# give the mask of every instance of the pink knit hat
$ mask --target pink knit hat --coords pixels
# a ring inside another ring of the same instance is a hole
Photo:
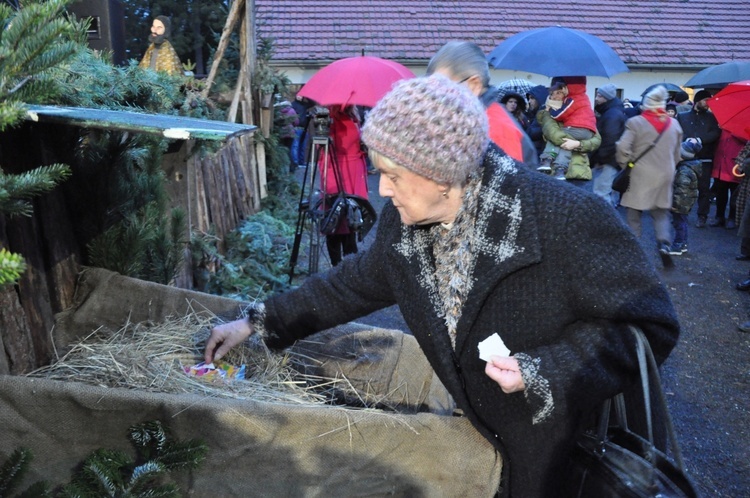
[[[400,81],[388,94],[384,96],[367,116],[362,132],[362,139],[368,148],[386,157],[395,163],[419,175],[439,183],[451,185],[465,182],[471,173],[480,168],[488,143],[488,124],[485,111],[478,98],[468,91],[465,86],[453,82],[441,75],[427,76]]]

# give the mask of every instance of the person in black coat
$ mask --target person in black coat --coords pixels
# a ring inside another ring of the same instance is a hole
[[[615,210],[607,208],[599,197],[530,170],[488,141],[488,120],[478,99],[461,85],[439,75],[402,81],[373,108],[361,134],[380,173],[380,194],[390,199],[382,209],[373,246],[344,260],[329,272],[312,276],[297,289],[275,295],[248,310],[248,317],[214,327],[206,344],[205,362],[218,360],[231,348],[257,333],[270,348],[283,348],[309,335],[397,303],[432,368],[468,420],[502,454],[502,495],[517,498],[552,498],[571,495],[564,490],[575,441],[604,400],[636,383],[638,361],[629,324],[641,326],[660,364],[678,341],[679,324],[667,291],[636,238]],[[494,337],[508,347],[480,353],[479,344]]]
[[[696,93],[692,110],[678,114],[676,118],[682,128],[684,139],[691,138],[699,138],[703,146],[702,150],[695,157],[702,162],[702,170],[699,180],[699,192],[697,213],[698,219],[695,226],[700,229],[705,227],[710,208],[710,185],[715,147],[720,137],[721,131],[714,115],[709,110],[707,101],[712,95],[706,90],[701,90]]]
[[[545,141],[541,125],[538,121],[536,116],[538,111],[545,102],[549,93],[549,89],[543,85],[537,85],[531,89],[527,95],[528,105],[526,115],[528,122],[526,133],[533,142],[537,152],[537,156],[541,155],[545,146]]]
[[[603,198],[615,207],[618,201],[613,197],[612,182],[619,169],[615,159],[616,145],[625,128],[626,117],[622,101],[618,98],[615,85],[610,83],[604,85],[597,90],[595,97],[595,111],[597,115],[597,129],[601,137],[601,144],[598,149],[593,152],[590,158],[593,175],[593,192]]]

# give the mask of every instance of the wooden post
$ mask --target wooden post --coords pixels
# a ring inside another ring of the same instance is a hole
[[[230,35],[240,17],[241,7],[245,5],[245,0],[234,0],[231,7],[221,35],[220,39],[209,74],[206,80],[206,85],[201,94],[203,98],[207,97],[218,69],[219,64],[227,47]]]

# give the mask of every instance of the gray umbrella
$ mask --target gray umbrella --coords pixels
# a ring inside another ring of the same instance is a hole
[[[691,88],[719,89],[731,83],[750,79],[750,62],[742,61],[735,61],[716,65],[703,69],[691,78],[684,86]]]

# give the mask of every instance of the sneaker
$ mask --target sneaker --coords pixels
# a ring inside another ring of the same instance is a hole
[[[659,242],[658,245],[658,249],[660,257],[661,257],[662,263],[665,269],[670,269],[674,267],[674,264],[670,255],[670,245],[665,242]]]
[[[540,173],[550,174],[552,171],[551,164],[551,160],[549,159],[543,159],[541,162],[540,166],[537,167],[537,171],[542,172]]]
[[[566,175],[567,168],[556,166],[553,174],[554,178],[558,180],[566,180],[565,173]]]
[[[737,227],[736,222],[732,219],[728,219],[730,220],[727,220],[725,225],[725,229],[729,230],[736,229]]]
[[[688,251],[686,243],[673,243],[670,247],[668,253],[671,255],[681,255],[687,252]]]
[[[725,219],[723,218],[716,218],[707,223],[709,227],[724,227],[725,225]]]
[[[697,221],[695,225],[696,228],[705,228],[707,219],[706,217],[700,216]]]
[[[750,332],[750,321],[746,322],[745,322],[738,325],[738,329],[743,332]]]

